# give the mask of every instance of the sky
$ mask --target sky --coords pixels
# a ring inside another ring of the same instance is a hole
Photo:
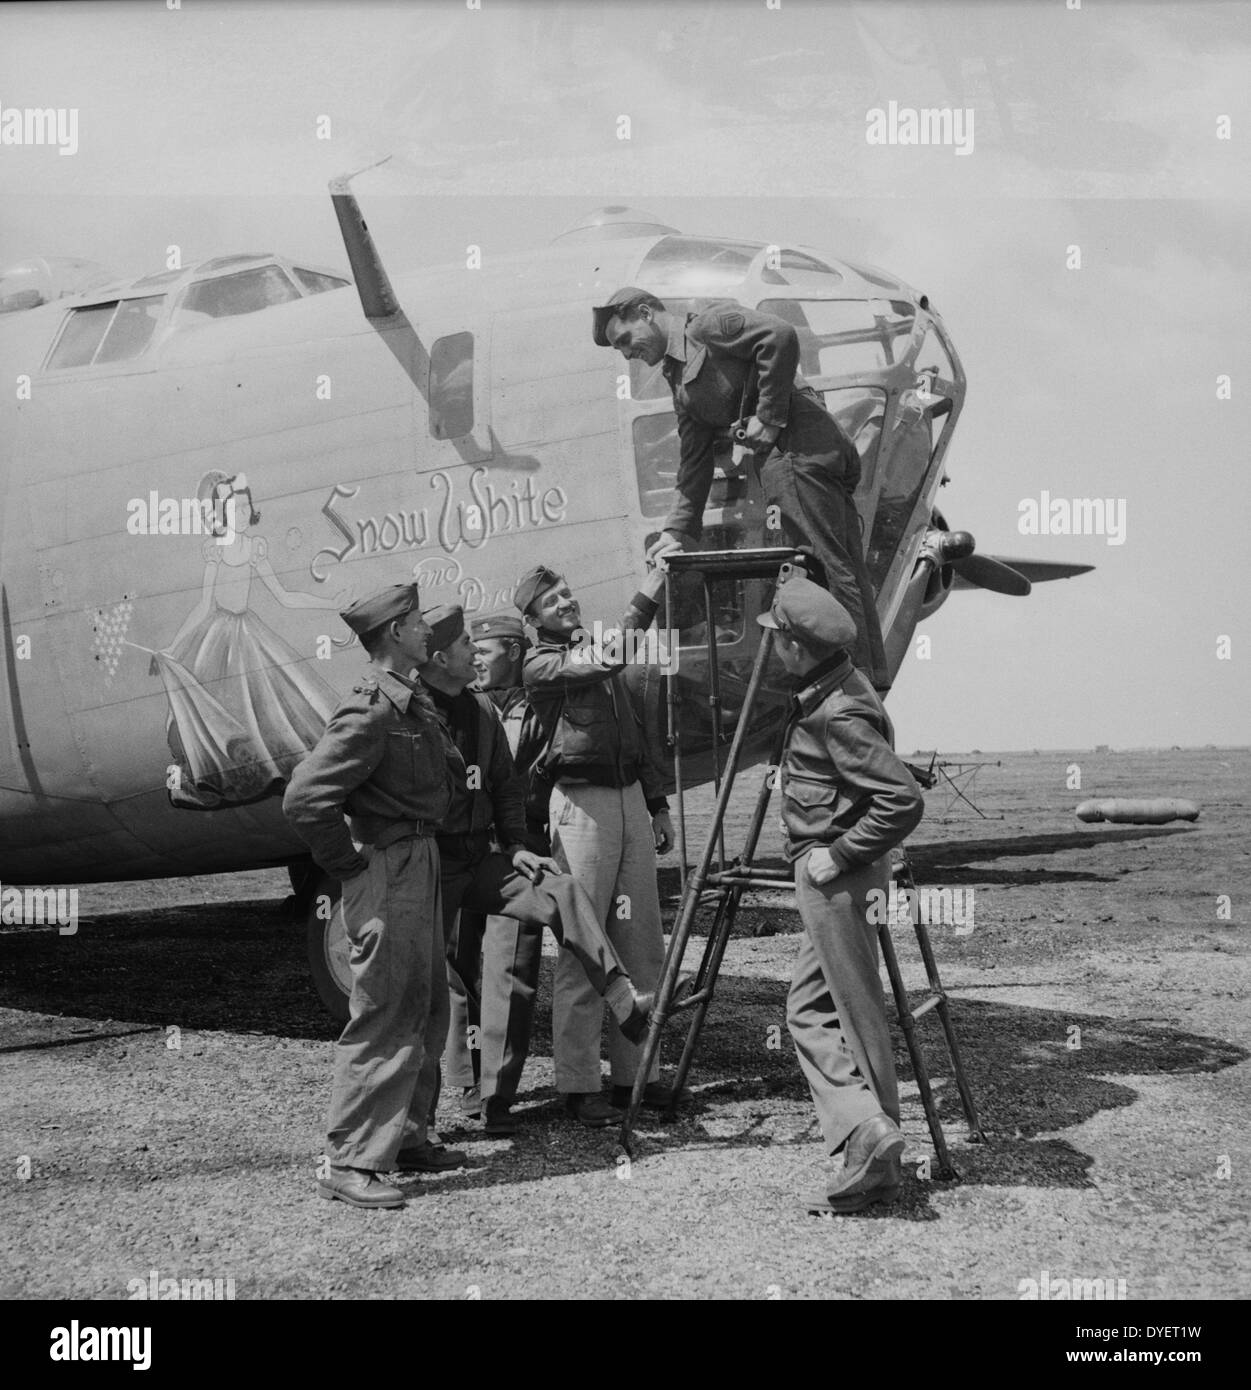
[[[969,379],[939,501],[950,525],[973,532],[982,553],[1095,564],[1093,574],[1036,587],[1028,599],[960,591],[923,627],[931,655],[907,657],[889,701],[901,748],[991,749],[1248,743],[1248,684],[1248,344],[1251,165],[1251,6],[1045,0],[940,4],[721,1],[433,4],[145,3],[0,7],[0,111],[26,107],[77,109],[78,151],[0,144],[0,268],[29,255],[91,257],[126,275],[159,269],[171,244],[189,261],[229,251],[273,250],[338,266],[345,260],[325,187],[329,177],[392,156],[354,185],[392,271],[459,259],[472,241],[488,256],[538,248],[593,208],[618,201],[642,208],[683,231],[801,243],[888,268],[929,296],[944,317]],[[973,148],[868,144],[868,114],[891,106],[972,111]],[[1123,501],[1126,537],[1019,534],[1021,504],[1042,496]]]

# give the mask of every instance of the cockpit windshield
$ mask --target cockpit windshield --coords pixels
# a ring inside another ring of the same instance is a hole
[[[48,370],[122,361],[138,356],[148,344],[160,318],[164,297],[159,295],[113,301],[74,309],[67,319],[47,363]]]

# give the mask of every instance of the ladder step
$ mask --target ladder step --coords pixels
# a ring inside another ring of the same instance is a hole
[[[909,1009],[910,1016],[914,1021],[932,1010],[947,999],[945,994],[934,994],[925,999],[918,1007]]]

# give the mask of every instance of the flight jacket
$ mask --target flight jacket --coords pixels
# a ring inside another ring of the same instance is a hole
[[[782,768],[782,816],[787,835],[786,857],[792,861],[818,846],[826,846],[842,872],[868,866],[902,842],[921,820],[925,806],[915,780],[893,750],[893,726],[876,692],[845,654],[841,653],[808,673],[791,703]]]
[[[472,703],[477,719],[476,759],[480,773],[476,787],[471,785],[468,772],[457,787],[452,806],[440,829],[440,836],[482,835],[494,827],[497,839],[505,849],[530,847],[525,814],[526,786],[514,763],[503,725],[494,703],[486,693],[467,689],[455,698]],[[435,705],[441,723],[445,721]]]
[[[851,441],[824,407],[821,397],[798,373],[800,350],[796,327],[779,317],[724,300],[673,324],[661,368],[673,394],[680,448],[675,503],[663,526],[665,531],[700,539],[703,514],[714,475],[714,444],[745,413],[781,430],[774,446],[781,453],[826,456],[847,490],[854,490],[860,479],[860,457]]]
[[[417,684],[383,668],[374,668],[337,707],[316,746],[293,770],[283,801],[284,815],[323,869],[336,878],[347,879],[369,866],[356,844],[386,845],[421,826],[420,833],[432,833],[451,805],[454,777],[466,778],[464,762],[445,732],[428,694]]]
[[[545,751],[535,771],[555,785],[564,778],[623,788],[640,780],[648,811],[653,815],[668,807],[662,772],[649,754],[638,715],[621,676],[626,663],[589,660],[587,651],[574,648],[571,636],[539,629],[536,643],[526,655],[523,670],[524,688],[544,732]],[[659,607],[656,601],[638,592],[619,625],[622,630],[647,628]]]
[[[551,782],[544,776],[536,775],[536,766],[546,753],[547,740],[540,719],[528,699],[524,686],[490,688],[484,692],[496,707],[507,737],[516,769],[526,788],[526,824],[532,840],[541,841],[541,852],[548,853],[551,847],[546,841]]]

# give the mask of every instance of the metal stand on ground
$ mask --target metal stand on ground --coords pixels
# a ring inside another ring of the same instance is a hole
[[[720,705],[715,614],[711,588],[717,579],[780,578],[793,566],[802,568],[802,553],[770,547],[760,550],[692,552],[668,557],[665,603],[667,627],[673,632],[672,576],[696,570],[702,575],[706,621],[716,806],[700,857],[694,868],[687,871],[680,728],[674,672],[669,672],[668,709],[679,813],[679,844],[683,860],[682,895],[652,1013],[652,1019],[621,1131],[622,1146],[629,1152],[639,1105],[668,1019],[679,1011],[693,1011],[673,1085],[671,1113],[691,1066],[742,895],[748,889],[783,890],[794,887],[790,871],[756,866],[754,857],[772,792],[770,777],[763,778],[740,857],[725,864],[723,825],[772,645],[772,632],[764,628],[722,775],[719,763]],[[972,1140],[983,1138],[940,978],[915,891],[909,896],[910,913],[932,993],[913,1009],[902,979],[887,922],[878,929],[882,951],[942,1177],[955,1178],[916,1029],[916,1020],[934,1008],[938,1012]],[[689,937],[701,907],[713,909],[704,952],[690,992],[674,999]],[[916,889],[906,859],[892,869],[898,887]],[[781,718],[770,764],[781,764],[786,721]]]

